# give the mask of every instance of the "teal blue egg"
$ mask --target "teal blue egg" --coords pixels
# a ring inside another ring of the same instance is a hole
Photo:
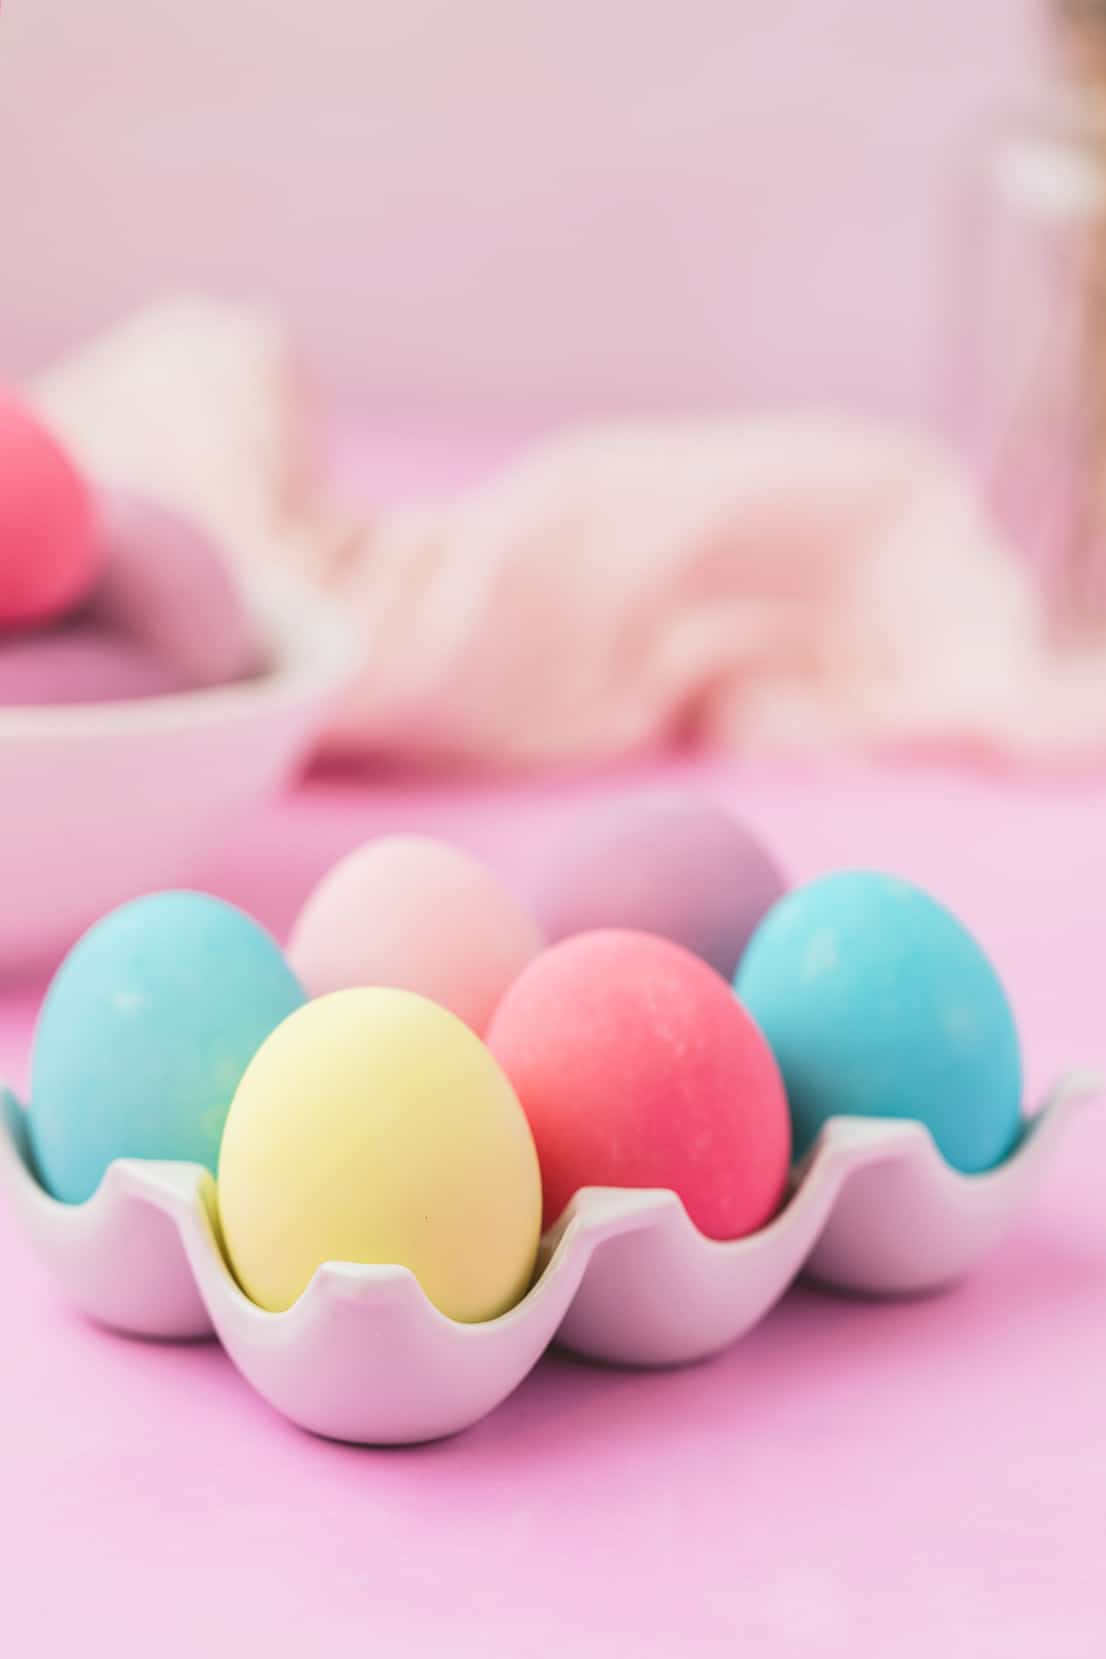
[[[42,1183],[55,1197],[74,1204],[91,1197],[112,1160],[120,1157],[194,1161],[215,1170],[225,1117],[242,1073],[268,1034],[307,999],[276,941],[244,912],[210,895],[174,890],[143,897],[114,910],[85,933],[62,963],[46,994],[34,1037],[28,1128],[33,1159]]]
[[[1002,1162],[1018,1142],[1022,1125],[1022,1068],[1018,1034],[1009,1001],[993,966],[975,939],[952,914],[923,890],[895,877],[871,871],[845,871],[794,890],[773,907],[755,933],[734,977],[737,993],[766,1036],[782,1071],[792,1116],[796,1155],[804,1153],[828,1118],[843,1114],[918,1120],[927,1126],[948,1164],[965,1173],[980,1173]]]

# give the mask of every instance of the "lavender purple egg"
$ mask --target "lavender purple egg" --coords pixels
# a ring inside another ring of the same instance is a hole
[[[142,646],[92,621],[82,620],[69,625],[0,641],[0,708],[113,702],[163,695],[187,689],[183,676]]]
[[[629,929],[668,938],[704,959],[727,978],[731,977],[753,932],[763,916],[788,887],[777,862],[758,837],[733,814],[709,800],[685,795],[633,795],[604,803],[581,814],[548,853],[536,886],[535,903],[539,919],[550,941],[597,929]]]
[[[91,618],[146,649],[191,688],[226,684],[245,677],[259,667],[260,645],[254,621],[238,589],[227,556],[198,524],[165,506],[133,492],[113,488],[100,494],[99,512],[104,571],[88,612]]]
[[[98,582],[78,615],[55,627],[0,638],[0,707],[25,707],[123,701],[195,690],[238,681],[259,668],[262,654],[256,625],[236,585],[227,557],[200,527],[166,507],[131,492],[115,489],[102,492],[97,503]]]

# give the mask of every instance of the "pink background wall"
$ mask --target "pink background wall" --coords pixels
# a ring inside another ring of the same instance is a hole
[[[333,390],[400,424],[498,423],[626,407],[651,409],[816,397],[905,414],[932,406],[950,180],[979,122],[1029,72],[1033,0],[652,0],[80,0],[9,0],[0,17],[0,200],[3,204],[0,365],[12,373],[166,285],[197,284],[237,296],[270,292],[291,315]]]

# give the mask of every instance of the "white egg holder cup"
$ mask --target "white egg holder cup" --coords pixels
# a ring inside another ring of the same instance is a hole
[[[718,1242],[701,1235],[673,1191],[597,1188],[580,1191],[542,1242],[536,1282],[514,1309],[484,1324],[458,1324],[433,1306],[408,1268],[327,1262],[288,1312],[267,1313],[245,1297],[229,1270],[219,1239],[213,1178],[199,1165],[135,1160],[113,1162],[93,1197],[81,1205],[60,1204],[44,1191],[31,1169],[24,1113],[10,1092],[0,1089],[0,1185],[36,1251],[72,1302],[97,1322],[143,1337],[185,1339],[216,1335],[237,1368],[267,1402],[300,1426],[330,1438],[370,1444],[412,1443],[452,1434],[478,1421],[515,1390],[553,1340],[582,1356],[624,1366],[657,1367],[697,1361],[729,1345],[759,1323],[801,1272],[834,1289],[876,1296],[911,1294],[942,1288],[964,1276],[997,1244],[1020,1213],[1052,1147],[1076,1107],[1099,1094],[1100,1078],[1073,1071],[1054,1087],[1005,1164],[985,1174],[965,1177],[947,1165],[921,1123],[845,1117],[830,1121],[797,1172],[785,1207],[765,1229],[738,1241]]]

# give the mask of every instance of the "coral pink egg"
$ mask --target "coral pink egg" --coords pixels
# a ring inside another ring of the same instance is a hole
[[[310,895],[294,927],[289,945],[289,960],[312,996],[347,988],[376,986],[413,991],[447,1008],[481,1036],[505,990],[542,946],[542,937],[532,916],[487,867],[449,844],[419,835],[396,835],[368,842],[337,864]]]
[[[715,1239],[738,1238],[758,1229],[773,1215],[784,1194],[790,1158],[790,1122],[781,1076],[766,1041],[722,977],[695,955],[666,940],[630,931],[606,930],[575,936],[548,949],[531,963],[504,996],[488,1031],[487,1042],[520,1097],[534,1133],[543,1175],[544,1223],[550,1226],[579,1187],[595,1185],[672,1188],[701,1232]]]
[[[79,605],[91,592],[101,567],[91,493],[86,483],[55,438],[10,390],[0,388],[0,627],[22,627],[61,616]]]

